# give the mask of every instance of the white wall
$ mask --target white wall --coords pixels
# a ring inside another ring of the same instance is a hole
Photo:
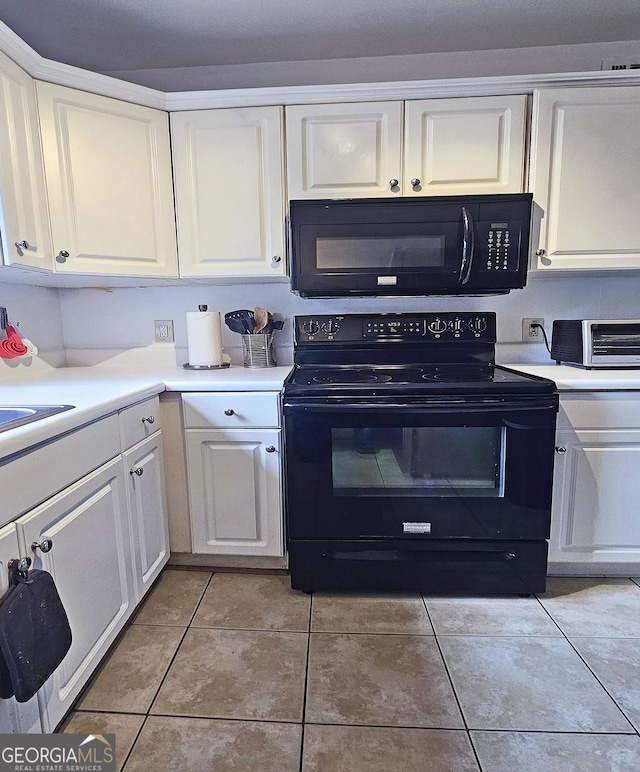
[[[7,308],[10,324],[17,327],[22,336],[31,340],[38,347],[38,356],[34,358],[16,359],[0,359],[0,380],[15,374],[35,373],[40,370],[64,365],[66,361],[62,325],[59,290],[20,284],[6,283],[0,279],[0,306]]]
[[[491,310],[498,314],[498,361],[549,363],[549,357],[543,344],[521,344],[521,321],[523,317],[543,317],[550,337],[553,318],[640,318],[640,275],[625,274],[611,277],[599,275],[561,277],[532,277],[525,289],[513,291],[507,296],[476,298],[426,298],[313,300],[300,298],[290,293],[288,284],[251,284],[230,286],[174,287],[101,290],[89,289],[61,289],[60,294],[65,345],[69,365],[98,364],[132,366],[144,363],[168,363],[180,365],[187,361],[185,313],[203,304],[222,313],[240,308],[254,308],[257,304],[287,318],[287,324],[277,339],[278,364],[290,364],[292,353],[292,332],[291,317],[296,314],[320,313]],[[173,319],[175,329],[175,344],[153,344],[154,319]],[[224,328],[223,345],[235,364],[241,364],[240,336]],[[124,356],[121,351],[134,349],[132,354]]]

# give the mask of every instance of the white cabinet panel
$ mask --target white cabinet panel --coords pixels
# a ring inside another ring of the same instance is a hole
[[[42,568],[52,574],[69,619],[73,637],[72,645],[64,660],[38,694],[45,731],[52,731],[69,708],[131,613],[133,606],[130,548],[125,492],[121,475],[123,461],[118,457],[16,521],[23,552],[33,555],[33,568]],[[46,537],[53,541],[52,551],[30,550],[34,542],[41,543]]]
[[[621,86],[540,90],[535,94],[530,187],[535,201],[544,210],[539,246],[547,252],[538,259],[537,268],[541,270],[568,269],[615,269],[640,267],[640,220],[632,214],[640,208],[640,155],[637,148],[637,135],[640,122],[640,88]]]
[[[278,556],[283,554],[280,445],[280,430],[248,429],[235,430],[187,429],[186,434],[193,552],[237,555],[263,555]]]
[[[217,393],[185,393],[182,398],[185,426],[191,428],[266,428],[271,427],[276,428],[280,426],[280,394],[272,392],[258,393],[221,392]]]
[[[168,115],[164,112],[39,81],[37,87],[56,270],[60,272],[118,275],[177,276],[177,262],[169,139]]]
[[[640,431],[580,431],[562,430],[557,433],[557,445],[560,450],[556,455],[554,479],[552,525],[549,561],[572,563],[640,563],[640,489],[633,481],[640,479]]]
[[[524,169],[526,96],[512,96],[419,100],[406,102],[405,110],[404,194],[447,195],[497,193],[517,193],[523,191]],[[412,180],[420,181],[415,187]]]
[[[25,266],[52,270],[53,260],[46,196],[34,82],[30,76],[0,52],[0,236],[5,264]]]
[[[7,733],[41,733],[40,716],[37,697],[36,695],[25,703],[18,703],[14,698],[8,699],[0,699],[0,734]],[[8,564],[10,560],[25,556],[19,549],[15,526],[11,524],[0,529],[0,597],[8,588]]]
[[[169,558],[167,510],[164,492],[162,443],[161,432],[155,434],[127,451],[123,454],[127,484],[127,501],[132,530],[132,553],[137,600],[143,597]]]
[[[171,115],[172,146],[174,163],[180,270],[181,276],[276,276],[285,274],[283,153],[282,146],[282,108],[274,107],[177,112]]]
[[[400,192],[398,185],[392,186],[389,182],[401,179],[402,102],[363,103],[292,106],[286,108],[288,193],[290,200],[303,199],[367,197],[391,196]]]

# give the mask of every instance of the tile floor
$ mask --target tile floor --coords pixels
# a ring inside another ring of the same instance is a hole
[[[163,575],[80,700],[61,731],[116,733],[119,768],[129,772],[198,771],[273,772],[479,772],[609,772],[640,769],[640,579],[550,578],[547,592],[536,597],[461,598],[457,597],[305,594],[290,590],[287,576],[168,570]]]

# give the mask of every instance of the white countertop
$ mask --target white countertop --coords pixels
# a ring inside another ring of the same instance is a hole
[[[569,391],[580,390],[584,391],[605,390],[640,390],[640,369],[606,369],[592,370],[566,365],[500,364],[502,366],[555,381],[558,391]]]
[[[174,367],[161,367],[141,370],[137,372],[93,367],[73,367],[48,370],[0,381],[0,406],[73,405],[73,409],[0,433],[0,459],[20,452],[137,402],[166,391],[279,391],[292,367],[248,368],[233,365],[229,368],[208,371],[190,370]]]

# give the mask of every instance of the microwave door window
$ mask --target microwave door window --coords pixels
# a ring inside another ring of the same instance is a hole
[[[354,271],[365,269],[377,271],[382,270],[441,269],[445,264],[445,235],[412,235],[410,236],[340,236],[320,237],[316,238],[316,266],[319,271]]]

